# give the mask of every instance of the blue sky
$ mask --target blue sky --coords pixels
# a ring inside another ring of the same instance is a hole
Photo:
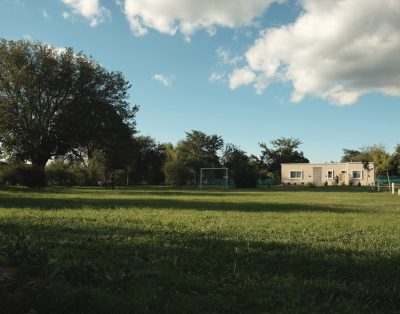
[[[137,126],[140,134],[152,136],[161,142],[175,142],[185,137],[184,132],[194,129],[222,136],[226,143],[234,143],[249,153],[260,155],[259,142],[267,142],[280,137],[296,137],[303,142],[301,149],[311,162],[339,161],[344,148],[359,148],[366,145],[383,144],[391,152],[400,139],[396,129],[400,115],[400,36],[400,2],[391,0],[372,1],[347,0],[339,1],[323,0],[285,1],[263,0],[205,0],[201,2],[177,0],[107,0],[0,0],[0,37],[10,40],[31,39],[48,43],[58,47],[71,47],[93,57],[108,69],[121,71],[134,87],[130,91],[132,104],[138,104]]]

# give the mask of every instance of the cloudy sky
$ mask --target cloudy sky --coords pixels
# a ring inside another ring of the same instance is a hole
[[[11,40],[24,39],[38,40],[59,47],[69,46],[94,58],[108,69],[122,71],[133,86],[131,93],[132,104],[138,104],[140,108],[137,118],[139,132],[144,135],[150,135],[162,142],[175,142],[184,137],[184,132],[193,129],[223,136],[225,142],[236,144],[249,153],[259,154],[258,143],[270,141],[282,136],[299,138],[303,142],[302,149],[311,162],[339,161],[343,148],[359,148],[366,145],[384,144],[390,152],[400,140],[399,128],[400,114],[400,0],[394,0],[112,0],[0,0],[0,37]]]

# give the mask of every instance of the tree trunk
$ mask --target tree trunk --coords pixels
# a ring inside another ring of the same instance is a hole
[[[45,166],[49,158],[45,157],[46,156],[42,156],[31,160],[32,165],[32,169],[31,170],[27,175],[28,176],[27,180],[26,185],[30,187],[42,187],[46,186]]]

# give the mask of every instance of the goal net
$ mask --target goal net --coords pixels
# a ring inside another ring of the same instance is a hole
[[[228,188],[229,184],[229,172],[228,168],[220,167],[218,168],[201,168],[200,171],[200,177],[199,186],[200,188],[209,187],[221,187]]]

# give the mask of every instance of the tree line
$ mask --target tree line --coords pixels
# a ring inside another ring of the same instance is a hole
[[[130,104],[128,91],[132,87],[121,72],[109,71],[93,59],[70,48],[60,49],[38,42],[24,40],[12,41],[0,39],[0,160],[0,183],[21,184],[29,186],[43,186],[47,184],[76,185],[91,185],[112,175],[117,184],[143,184],[198,185],[200,168],[211,167],[227,167],[237,187],[254,187],[259,179],[269,177],[280,183],[280,163],[309,162],[300,149],[301,141],[295,138],[281,138],[273,140],[270,144],[260,143],[261,154],[257,156],[248,154],[233,144],[225,143],[221,136],[214,134],[210,135],[198,130],[187,131],[184,138],[174,145],[170,143],[160,143],[150,136],[142,136],[137,133],[135,116],[140,107]],[[396,153],[391,157],[382,146],[372,146],[357,150],[344,149],[343,161],[375,161],[376,173],[388,172],[399,173],[400,147],[396,147]]]

